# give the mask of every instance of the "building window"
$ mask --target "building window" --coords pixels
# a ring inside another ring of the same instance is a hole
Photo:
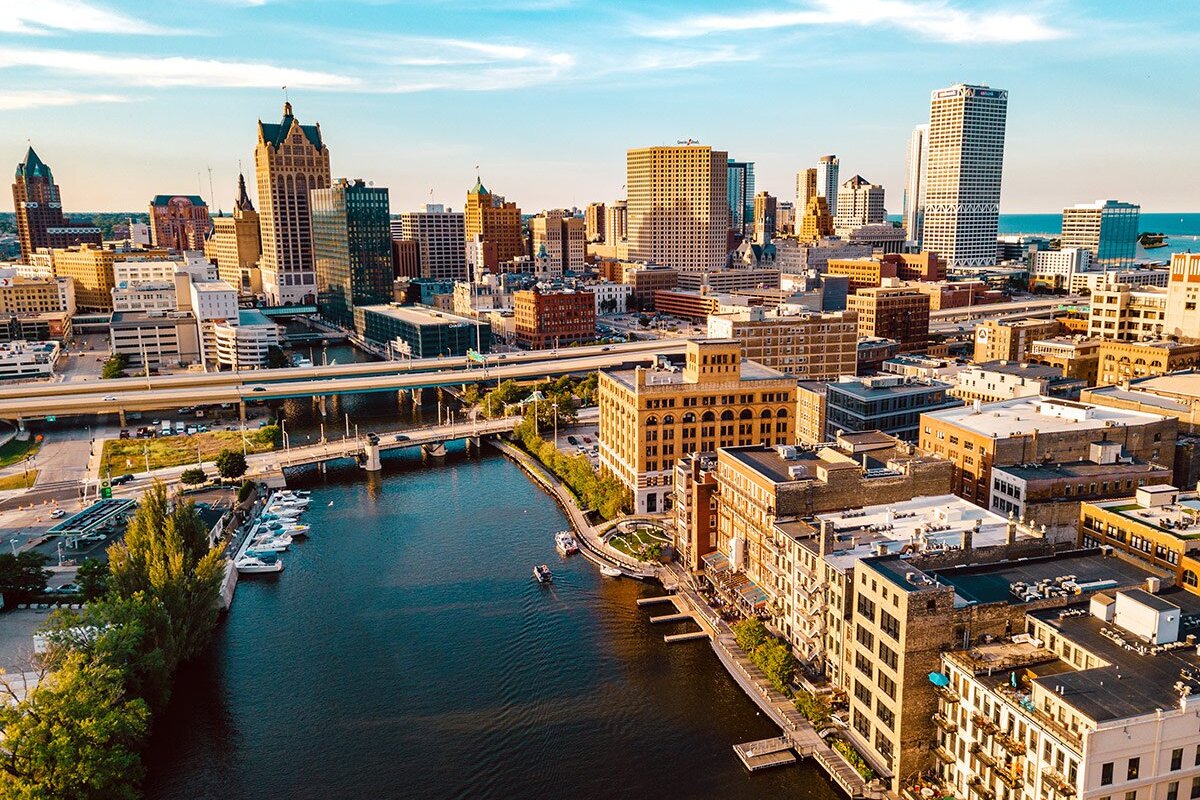
[[[894,640],[898,641],[899,635],[899,621],[885,611],[880,611],[880,625],[883,631]]]
[[[1113,762],[1108,762],[1103,764],[1102,763],[1100,785],[1109,785],[1113,783],[1114,770],[1114,766]]]
[[[1140,770],[1140,757],[1133,757],[1128,760],[1127,773],[1127,780],[1134,780],[1138,779]]]
[[[1171,781],[1168,785],[1166,795],[1166,800],[1178,800],[1179,790],[1179,781]]]
[[[1183,756],[1183,748],[1177,748],[1172,751],[1170,771],[1175,771],[1181,769]]]

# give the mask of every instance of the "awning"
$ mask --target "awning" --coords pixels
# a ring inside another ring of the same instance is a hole
[[[701,561],[705,564],[705,569],[711,572],[723,572],[728,570],[730,566],[727,558],[723,553],[718,550],[701,556]]]
[[[766,592],[753,582],[749,582],[738,587],[737,591],[741,598],[752,608],[756,608],[767,605],[768,597]]]

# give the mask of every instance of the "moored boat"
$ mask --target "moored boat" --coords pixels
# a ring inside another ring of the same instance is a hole
[[[235,563],[235,567],[240,574],[275,573],[282,571],[283,567],[282,561],[276,560],[273,562],[268,562],[256,557],[244,557]]]
[[[579,546],[573,534],[569,531],[561,531],[555,535],[556,549],[564,557],[572,555],[579,552]]]
[[[620,569],[610,566],[604,566],[600,568],[601,575],[612,578],[620,577],[624,574]]]

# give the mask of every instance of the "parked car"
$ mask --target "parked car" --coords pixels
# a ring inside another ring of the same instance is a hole
[[[108,395],[101,398],[105,402],[112,402],[117,400],[117,397],[112,395]]]
[[[52,519],[58,519],[64,517],[66,514],[66,510],[59,508],[51,512],[50,517]]]

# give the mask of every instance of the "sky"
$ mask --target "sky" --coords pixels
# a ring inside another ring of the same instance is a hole
[[[478,170],[488,188],[517,202],[526,213],[622,198],[626,149],[693,139],[756,163],[757,187],[788,200],[794,192],[794,173],[827,152],[839,155],[843,180],[857,174],[885,186],[888,212],[900,213],[906,140],[915,124],[927,122],[930,91],[964,81],[1009,90],[1002,213],[1054,212],[1070,204],[1109,198],[1141,203],[1144,212],[1200,211],[1200,75],[1194,42],[1200,31],[1200,4],[1191,0],[1153,0],[1132,6],[1125,0],[779,0],[592,3],[572,0],[0,0],[0,154],[15,166],[30,142],[55,173],[67,212],[144,210],[154,194],[200,193],[216,208],[231,208],[239,165],[252,177],[257,120],[278,122],[286,91],[301,122],[320,122],[335,177],[360,177],[389,188],[393,213],[436,202],[460,209]],[[11,192],[0,192],[0,210],[12,210]]]

